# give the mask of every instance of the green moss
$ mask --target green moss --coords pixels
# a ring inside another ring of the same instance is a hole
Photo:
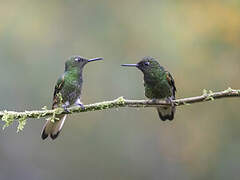
[[[211,96],[209,96],[208,99],[211,99],[209,100],[214,101],[214,98]]]
[[[58,108],[54,109],[55,114],[62,114],[63,111],[64,113],[64,109],[62,108]]]
[[[125,103],[125,99],[122,97],[120,97],[117,99],[117,103],[120,105],[124,105]]]
[[[230,87],[228,87],[227,91],[230,92],[232,92],[234,90]]]
[[[62,106],[63,104],[63,98],[61,93],[59,92],[60,93],[56,94],[57,100],[59,102],[59,106]]]
[[[203,89],[203,95],[207,95],[208,93],[209,92],[205,89]]]
[[[56,117],[56,112],[54,111],[51,117],[47,118],[47,120],[49,120],[54,123],[56,121],[54,120],[58,120],[60,119]]]
[[[213,95],[213,91],[209,90],[209,93],[208,93],[210,96]]]
[[[212,100],[213,102],[214,98],[215,97],[212,97],[214,93],[212,92],[214,91],[209,90],[209,91],[205,89],[203,91],[203,96],[207,96],[205,98],[205,100]]]
[[[40,109],[44,110],[48,110],[47,107],[48,106],[45,106]]]
[[[7,127],[9,127],[13,122],[15,118],[15,115],[12,113],[5,111],[4,110],[4,114],[2,118],[2,121],[5,122],[4,127],[3,125],[3,130]]]
[[[209,100],[214,101],[214,97],[212,97],[213,95],[213,91],[209,90],[208,97],[208,99],[211,99]]]
[[[21,118],[20,117],[18,121],[17,132],[18,132],[22,131],[24,128],[26,124],[27,119],[27,115],[23,115]]]

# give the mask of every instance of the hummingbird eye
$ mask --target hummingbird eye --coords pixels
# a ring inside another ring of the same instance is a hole
[[[79,62],[83,60],[81,57],[76,57],[74,60],[77,62]]]
[[[146,61],[148,62],[144,62],[144,65],[148,66],[150,63],[151,62]]]

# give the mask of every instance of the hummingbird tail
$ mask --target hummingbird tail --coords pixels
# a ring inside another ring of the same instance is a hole
[[[52,122],[49,120],[46,122],[43,128],[41,137],[42,137],[43,140],[47,138],[50,134],[50,136],[53,140],[57,138],[62,128],[64,123],[67,116],[68,115],[59,115],[56,117],[60,119],[59,120],[54,122]]]
[[[172,107],[158,107],[157,109],[159,116],[162,121],[169,120],[170,120],[170,121],[174,119],[174,114],[176,109],[175,106],[170,106]]]

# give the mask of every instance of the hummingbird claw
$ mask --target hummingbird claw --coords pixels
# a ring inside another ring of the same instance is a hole
[[[70,113],[70,111],[68,110],[66,105],[63,105],[62,107],[66,113]]]
[[[85,108],[83,104],[79,103],[80,104],[76,104],[80,107],[81,107],[82,110],[86,109]]]
[[[171,107],[174,107],[174,104],[171,98],[172,97],[168,97],[167,99],[166,97],[166,102],[171,104]]]

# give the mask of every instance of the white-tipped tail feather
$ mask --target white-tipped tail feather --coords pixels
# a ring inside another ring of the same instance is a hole
[[[50,134],[50,136],[52,139],[56,139],[58,136],[62,128],[64,123],[67,116],[68,115],[59,115],[56,117],[60,119],[53,122],[52,122],[49,120],[44,124],[41,137],[42,137],[43,140],[47,138]]]
[[[169,107],[158,107],[157,109],[160,119],[163,121],[167,120],[167,119],[171,121],[172,120],[174,119],[174,114],[176,109],[175,106],[171,106]]]

